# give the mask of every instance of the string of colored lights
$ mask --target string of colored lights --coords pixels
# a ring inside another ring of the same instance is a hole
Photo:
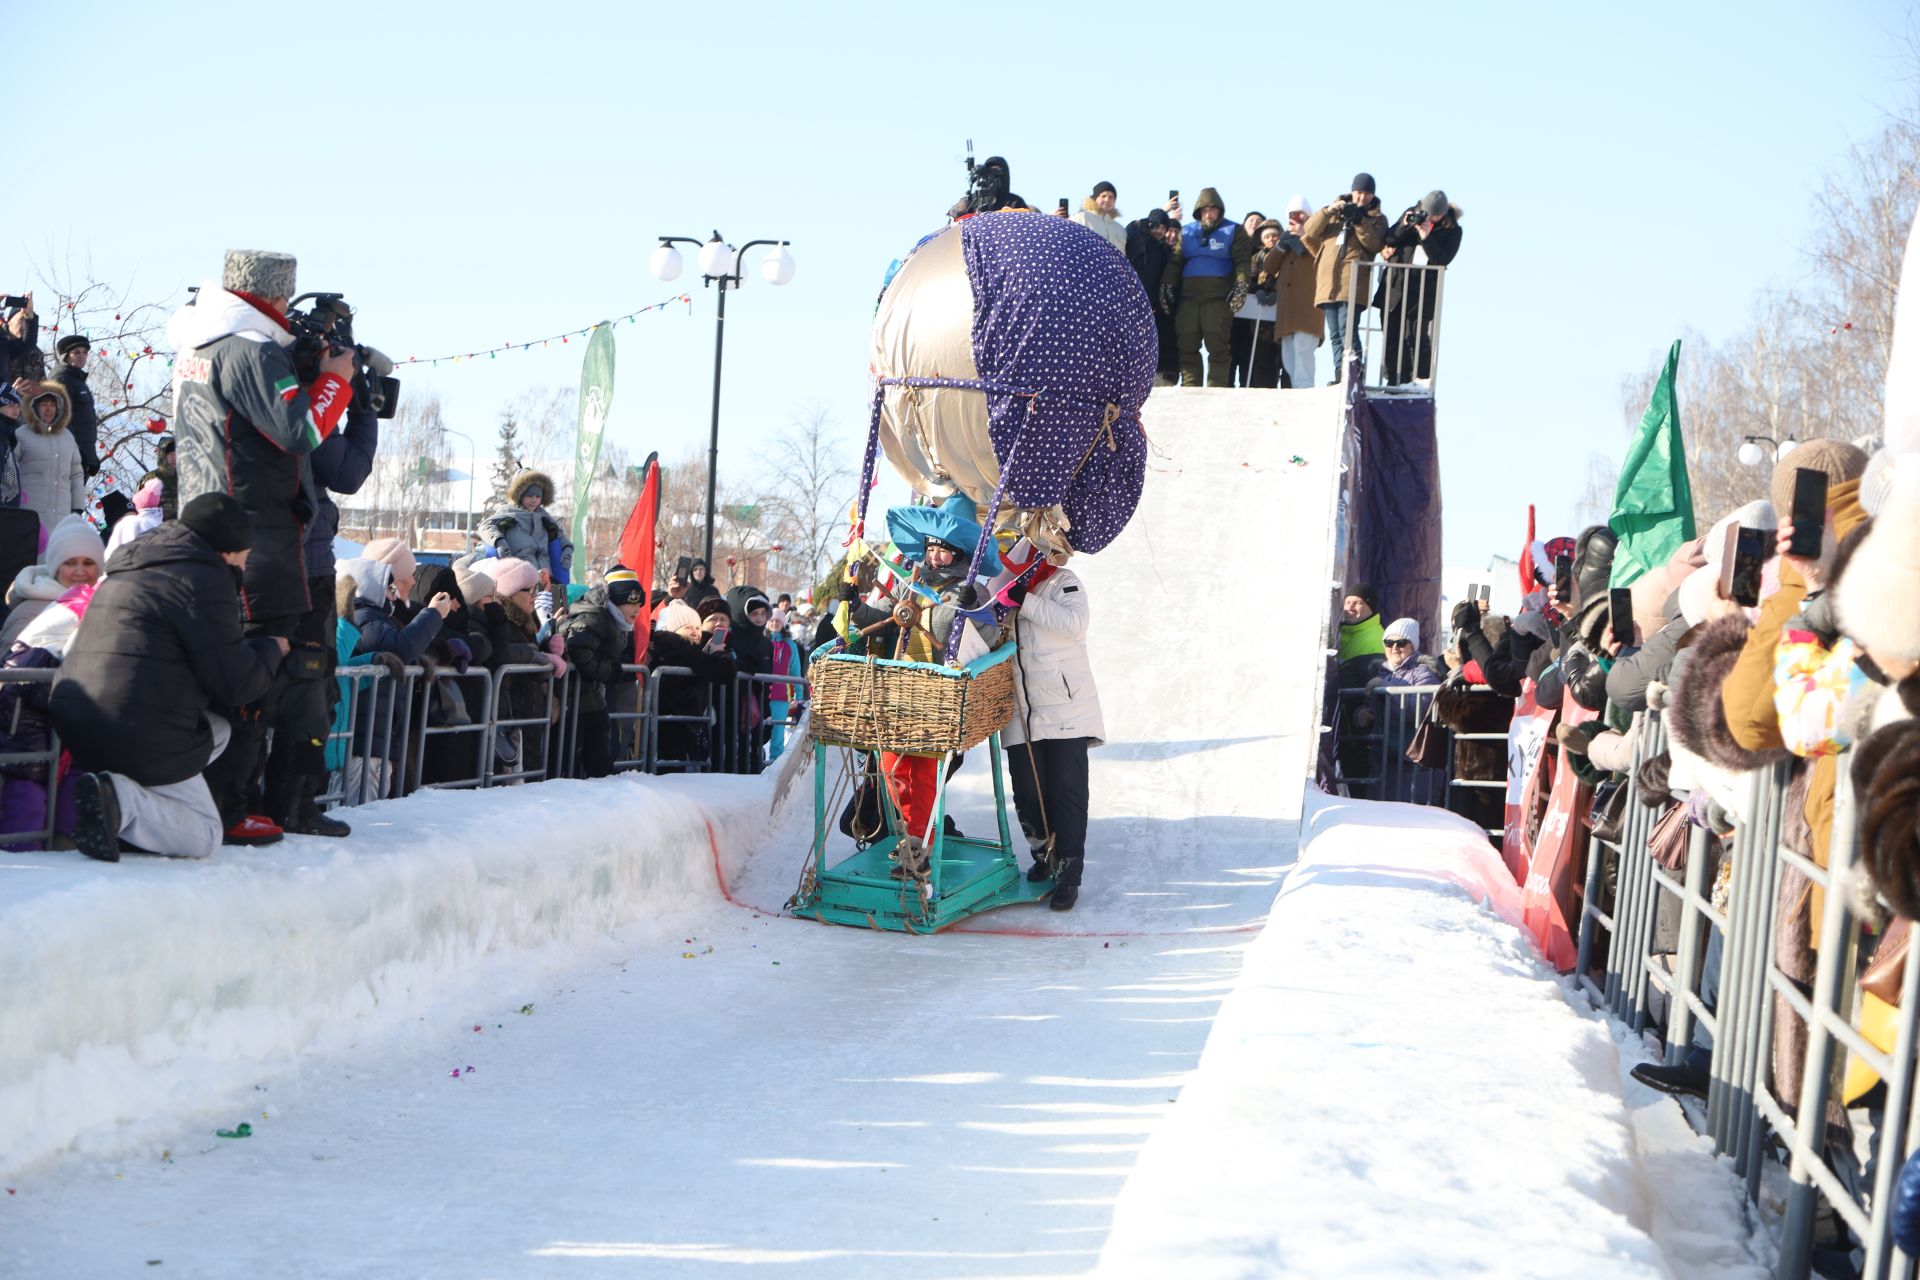
[[[567,345],[573,337],[587,336],[602,326],[636,322],[639,316],[652,312],[660,312],[675,304],[685,304],[691,313],[692,297],[685,292],[662,301],[600,323],[578,329],[521,342],[506,342],[495,348],[431,357],[408,356],[404,364],[433,367],[444,362],[456,364],[485,357],[493,360],[503,351],[525,351],[537,346],[545,349],[555,340]]]

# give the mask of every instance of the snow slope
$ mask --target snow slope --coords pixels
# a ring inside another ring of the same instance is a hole
[[[1519,890],[1477,829],[1444,811],[1323,798],[1307,816],[1309,839],[1215,1024],[1195,1077],[1148,1143],[1120,1197],[1099,1273],[1114,1276],[1178,1275],[1193,1280],[1263,1276],[1765,1277],[1748,1248],[1739,1188],[1692,1135],[1631,1115],[1621,1093],[1626,1066],[1605,1020],[1573,1004],[1518,927]],[[1634,1084],[1637,1101],[1686,1131],[1675,1105]]]
[[[0,1043],[0,1210],[0,1275],[116,1275],[153,1261],[194,1276],[702,1275],[765,1263],[790,1276],[1186,1275],[1155,1263],[1193,1222],[1212,1222],[1194,1258],[1232,1258],[1275,1216],[1272,1203],[1233,1196],[1234,1222],[1156,1212],[1170,1170],[1214,1177],[1206,1134],[1225,1118],[1312,1177],[1349,1159],[1315,1052],[1287,1057],[1297,1083],[1238,1070],[1232,1043],[1287,1039],[1353,1065],[1352,1010],[1323,994],[1361,915],[1396,947],[1404,1061],[1418,1029],[1464,1074],[1476,1061],[1458,1026],[1496,1029],[1495,998],[1554,1029],[1533,1060],[1575,1052],[1543,1117],[1588,1145],[1537,1154],[1532,1165],[1597,1234],[1573,1240],[1576,1260],[1627,1258],[1661,1274],[1630,1184],[1599,1177],[1585,1206],[1567,1169],[1624,1160],[1618,1083],[1524,950],[1451,890],[1347,884],[1317,871],[1274,900],[1294,858],[1313,731],[1339,434],[1337,393],[1156,392],[1146,417],[1155,450],[1139,517],[1110,549],[1082,563],[1110,742],[1095,753],[1087,888],[1075,913],[1009,908],[932,939],[849,930],[779,917],[810,836],[809,786],[778,802],[776,779],[637,779],[414,798],[356,814],[353,840],[224,853],[210,864],[93,865],[66,854],[0,857],[0,1026],[34,1028],[25,1044]],[[1361,1149],[1396,1190],[1456,1159],[1460,1130],[1373,1094],[1349,1099]],[[992,824],[982,751],[956,780],[955,815],[971,831]],[[1401,1206],[1346,1167],[1344,1211],[1381,1231]],[[1407,1142],[1396,1161],[1372,1150],[1365,1108],[1393,1104]],[[1401,861],[1474,870],[1378,824],[1367,829]],[[1476,1155],[1441,1206],[1462,1204],[1487,1162]],[[1321,973],[1286,990],[1274,965]],[[1306,1248],[1331,1249],[1330,1232],[1303,1229]],[[1294,1123],[1318,1143],[1283,1145]],[[245,1119],[251,1138],[213,1136]]]

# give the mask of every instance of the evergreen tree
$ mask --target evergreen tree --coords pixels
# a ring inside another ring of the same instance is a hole
[[[489,497],[489,510],[494,510],[507,504],[507,492],[513,478],[521,468],[519,453],[519,424],[511,407],[503,411],[498,432],[497,460],[493,472],[493,481]]]

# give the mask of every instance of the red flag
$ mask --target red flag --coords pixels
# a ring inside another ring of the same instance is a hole
[[[643,601],[634,626],[635,664],[645,664],[652,611],[651,596],[654,579],[656,543],[656,528],[661,483],[657,457],[655,453],[649,455],[644,465],[642,490],[623,530],[619,543],[619,562],[636,573],[643,591]]]
[[[1533,547],[1536,540],[1536,530],[1535,507],[1529,503],[1526,537],[1519,559],[1519,568],[1520,590],[1523,597],[1536,589],[1539,584],[1533,560]]]

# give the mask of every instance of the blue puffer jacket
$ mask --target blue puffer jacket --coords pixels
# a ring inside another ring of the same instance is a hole
[[[1209,233],[1205,233],[1197,220],[1187,222],[1182,229],[1183,278],[1227,278],[1235,274],[1236,266],[1232,250],[1239,223],[1224,219]]]

